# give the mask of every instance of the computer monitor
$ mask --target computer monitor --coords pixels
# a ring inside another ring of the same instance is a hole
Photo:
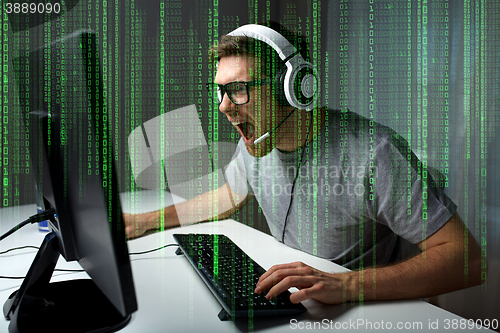
[[[117,177],[114,171],[111,128],[105,102],[97,45],[95,35],[87,31],[78,31],[39,49],[27,52],[16,60],[15,66],[19,89],[20,100],[28,137],[30,157],[36,181],[44,197],[45,209],[54,208],[57,216],[50,221],[51,233],[47,235],[20,289],[10,296],[4,306],[4,316],[10,320],[9,332],[55,331],[60,332],[101,332],[116,331],[127,324],[132,313],[137,310],[137,305],[120,206]],[[53,283],[49,282],[60,254],[68,261],[77,260],[91,278]]]

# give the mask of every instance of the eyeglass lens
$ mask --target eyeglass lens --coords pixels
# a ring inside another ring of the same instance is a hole
[[[231,101],[235,104],[239,105],[244,104],[248,102],[248,92],[244,83],[234,82],[236,83],[231,83],[225,86],[226,87],[217,86],[217,93],[219,101],[219,104],[222,103],[224,93],[227,93]]]

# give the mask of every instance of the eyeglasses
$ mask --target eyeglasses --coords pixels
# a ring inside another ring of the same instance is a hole
[[[271,78],[262,79],[248,82],[242,81],[238,81],[232,82],[222,85],[211,83],[205,84],[210,94],[213,94],[214,88],[216,90],[219,103],[221,105],[225,93],[227,93],[229,98],[233,103],[237,105],[241,105],[245,104],[249,102],[249,87],[266,85],[272,82]]]

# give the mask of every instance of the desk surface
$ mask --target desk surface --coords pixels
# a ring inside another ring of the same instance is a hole
[[[257,319],[250,323],[246,320],[221,322],[217,315],[221,307],[200,278],[184,257],[175,255],[176,247],[169,247],[158,251],[142,255],[131,255],[132,268],[139,308],[128,325],[119,332],[236,332],[244,331],[273,332],[287,332],[299,330],[347,330],[367,332],[389,329],[407,332],[418,332],[433,331],[444,332],[455,331],[462,323],[463,331],[474,332],[480,329],[469,329],[465,319],[420,300],[370,302],[339,305],[325,305],[313,300],[302,302],[309,311],[295,318],[289,317]],[[130,253],[143,251],[174,243],[172,233],[219,233],[227,235],[264,268],[269,269],[273,264],[300,261],[326,272],[339,272],[347,270],[333,263],[288,247],[268,235],[233,220],[220,221],[173,229],[147,236],[128,242]],[[0,255],[0,275],[24,277],[37,251],[33,249],[24,249]],[[44,235],[34,225],[28,225],[0,243],[0,251],[20,246],[29,245],[40,246]],[[0,209],[0,232],[4,233],[12,226],[35,213],[35,205]],[[20,286],[22,280],[12,280],[0,279],[0,304],[4,303],[8,296]],[[86,273],[73,273],[55,272],[52,282],[85,277]],[[169,198],[153,202],[146,192],[136,203],[149,201],[149,205],[168,204]],[[79,263],[74,262],[68,263],[61,257],[56,268],[80,269]],[[123,210],[136,212],[150,208],[139,205]],[[7,332],[8,320],[0,321],[0,332]],[[124,202],[131,197],[126,195],[121,197]]]

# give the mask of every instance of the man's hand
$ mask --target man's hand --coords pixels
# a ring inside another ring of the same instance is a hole
[[[485,262],[481,255],[481,249],[462,221],[456,212],[443,227],[423,241],[418,244],[422,251],[419,255],[399,263],[382,267],[371,267],[352,272],[332,274],[323,272],[299,262],[274,266],[261,276],[254,292],[260,293],[271,288],[265,297],[273,297],[291,287],[297,287],[300,291],[291,295],[290,300],[295,303],[311,298],[324,303],[336,304],[352,300],[385,300],[429,297],[469,287],[483,283],[486,277]],[[464,252],[468,257],[464,260]]]
[[[346,289],[346,284],[351,282],[349,273],[343,273],[333,274],[324,272],[311,267],[301,262],[295,262],[287,264],[277,265],[272,267],[260,277],[255,290],[258,294],[271,288],[265,297],[270,299],[292,287],[297,287],[300,292],[293,293],[290,297],[291,303],[297,303],[311,298],[326,304],[338,304],[350,299],[350,292],[347,296]]]

